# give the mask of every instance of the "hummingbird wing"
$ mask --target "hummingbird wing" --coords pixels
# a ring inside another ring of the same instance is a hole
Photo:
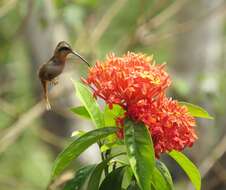
[[[52,80],[60,74],[62,73],[64,66],[64,64],[56,64],[52,61],[47,62],[46,64],[42,65],[39,71],[39,76],[40,80],[45,80],[50,81]]]

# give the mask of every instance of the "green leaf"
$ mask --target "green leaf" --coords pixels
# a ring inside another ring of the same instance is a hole
[[[114,170],[106,176],[106,177],[100,186],[99,190],[121,190],[121,187],[124,174],[125,170],[125,166],[121,166],[123,167],[120,167]]]
[[[105,160],[103,161],[99,164],[98,164],[94,170],[94,171],[91,176],[88,184],[87,190],[98,190],[102,174],[103,171],[105,167],[106,167],[109,160]]]
[[[201,176],[199,171],[195,165],[186,157],[183,153],[175,151],[170,151],[172,152],[168,153],[180,166],[183,169],[190,179],[196,190],[200,190],[201,188]]]
[[[155,164],[155,157],[152,140],[149,133],[147,129],[143,123],[134,123],[130,120],[126,118],[124,128],[125,139],[125,143],[126,147],[130,165],[133,171],[134,175],[141,190],[150,190],[151,186],[151,179]]]
[[[101,147],[101,152],[104,152],[108,150],[114,148],[112,147],[116,147],[120,145],[119,143],[120,143],[118,138],[116,134],[111,134],[113,135],[110,135],[103,140],[104,143],[103,144]]]
[[[82,130],[76,130],[72,132],[71,137],[77,137],[77,138],[85,134],[86,132]]]
[[[88,112],[93,122],[97,128],[100,128],[105,126],[103,114],[100,109],[96,101],[93,97],[92,93],[90,92],[86,86],[79,82],[74,82],[75,87],[76,91],[76,94],[80,100],[81,101]]]
[[[105,144],[101,146],[100,149],[101,152],[104,152],[110,149],[112,145],[110,144],[111,145]]]
[[[105,167],[107,167],[108,162],[115,157],[123,154],[125,153],[122,153],[115,155],[107,159],[106,159],[97,165],[92,174],[90,177],[88,185],[87,190],[98,190],[99,188],[100,181],[101,179],[102,173]]]
[[[76,107],[69,109],[74,113],[79,116],[87,119],[91,119],[91,118],[88,112],[84,106],[80,106]]]
[[[136,181],[132,181],[130,185],[128,186],[127,190],[140,190],[137,184],[136,185]],[[150,190],[151,190],[151,189],[150,188]]]
[[[89,165],[81,168],[77,171],[76,172],[76,173],[73,179],[69,180],[65,185],[63,189],[64,190],[79,190],[82,186],[88,177],[92,172],[96,166],[96,164],[92,164],[94,165]]]
[[[214,119],[213,117],[209,115],[209,114],[206,110],[201,107],[190,103],[184,102],[179,102],[180,104],[185,106],[187,107],[190,114],[195,117],[210,119]]]
[[[104,112],[105,126],[114,126],[116,125],[115,121],[115,117],[116,118],[123,115],[125,111],[123,109],[121,106],[114,104],[111,110],[107,104],[105,107]]]
[[[164,175],[164,177],[171,189],[174,189],[173,181],[170,173],[168,169],[163,162],[162,162],[158,160],[156,162],[156,167],[161,173],[163,177]]]
[[[127,189],[131,183],[133,177],[133,173],[131,167],[126,167],[125,170],[126,170],[123,178],[122,187],[125,189]],[[126,163],[122,163],[122,164],[127,165],[129,164],[124,161],[122,161]],[[121,161],[120,159],[120,161],[119,164]]]
[[[76,158],[85,150],[91,145],[101,139],[111,134],[116,132],[117,129],[114,127],[111,127],[107,128],[102,128],[91,131],[88,132],[77,139],[76,139],[67,147],[59,154],[54,163],[53,166],[51,177],[51,179],[53,179],[57,176],[64,170],[66,166],[68,166],[71,161]]]
[[[152,180],[154,188],[157,190],[172,190],[174,189],[172,179],[170,174],[167,168],[162,162],[158,161],[156,161],[156,165],[153,173],[153,180]]]

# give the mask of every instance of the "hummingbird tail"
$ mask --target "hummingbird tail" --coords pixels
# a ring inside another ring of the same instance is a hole
[[[51,108],[51,106],[49,102],[48,95],[48,85],[47,87],[48,83],[47,81],[43,81],[42,79],[41,83],[42,81],[42,84],[44,92],[44,97],[46,108],[46,110],[50,110]]]

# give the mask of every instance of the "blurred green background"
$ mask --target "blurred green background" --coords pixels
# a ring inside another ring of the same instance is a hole
[[[65,71],[60,77],[59,84],[51,90],[50,100],[53,108],[51,112],[46,112],[42,101],[42,90],[36,74],[39,65],[46,62],[52,55],[54,48],[59,41],[66,40],[69,44],[92,64],[98,59],[104,59],[107,53],[114,52],[120,56],[128,51],[141,52],[154,55],[157,63],[167,62],[167,70],[171,74],[173,81],[169,95],[180,100],[191,102],[205,108],[216,120],[198,120],[197,129],[199,139],[193,147],[185,151],[200,169],[202,176],[203,190],[226,190],[226,117],[225,113],[226,97],[226,20],[226,1],[222,0],[103,0],[0,0],[0,172],[0,190],[36,190],[45,189],[54,158],[70,139],[71,132],[76,129],[88,129],[93,126],[70,114],[69,108],[78,104],[70,78],[78,78],[85,75],[87,68],[85,64],[73,57],[69,57]],[[177,189],[193,189],[182,171],[176,166],[174,162],[163,156],[172,173]],[[77,168],[83,163],[99,161],[96,146],[89,149],[73,167]]]

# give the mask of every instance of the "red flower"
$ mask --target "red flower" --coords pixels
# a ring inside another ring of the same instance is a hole
[[[148,57],[142,54],[128,53],[122,57],[117,57],[113,54],[109,55],[106,61],[102,63],[98,61],[94,67],[90,69],[86,82],[92,87],[94,91],[94,95],[103,98],[110,106],[113,104],[117,104],[121,105],[125,109],[131,105],[143,99],[153,99],[166,89],[170,85],[171,81],[168,74],[164,70],[164,65],[156,65],[152,57]]]
[[[155,151],[156,157],[159,157],[160,153],[169,152],[167,151],[175,150],[182,151],[186,146],[191,147],[197,138],[194,128],[195,124],[195,119],[189,114],[187,109],[185,106],[181,106],[176,100],[169,99],[162,95],[156,100],[151,102],[145,101],[139,103],[129,107],[128,111],[128,115],[132,117],[134,120],[141,121],[146,124],[149,130],[153,140]]]
[[[169,99],[165,96],[165,91],[171,82],[169,76],[164,69],[164,65],[155,65],[155,61],[153,59],[142,54],[128,53],[122,57],[117,57],[113,54],[109,55],[104,63],[97,61],[96,65],[90,69],[87,80],[83,80],[94,90],[94,95],[103,98],[110,107],[114,104],[118,104],[122,106],[126,112],[125,114],[134,120],[142,122],[147,126],[153,139],[156,157],[159,157],[160,154],[174,149],[180,151],[187,146],[192,146],[197,137],[193,128],[195,125],[195,120],[188,112],[187,108],[179,105],[177,101]],[[123,132],[122,128],[119,128],[118,135],[119,138],[123,138]],[[119,126],[123,125],[123,117],[116,120]]]

